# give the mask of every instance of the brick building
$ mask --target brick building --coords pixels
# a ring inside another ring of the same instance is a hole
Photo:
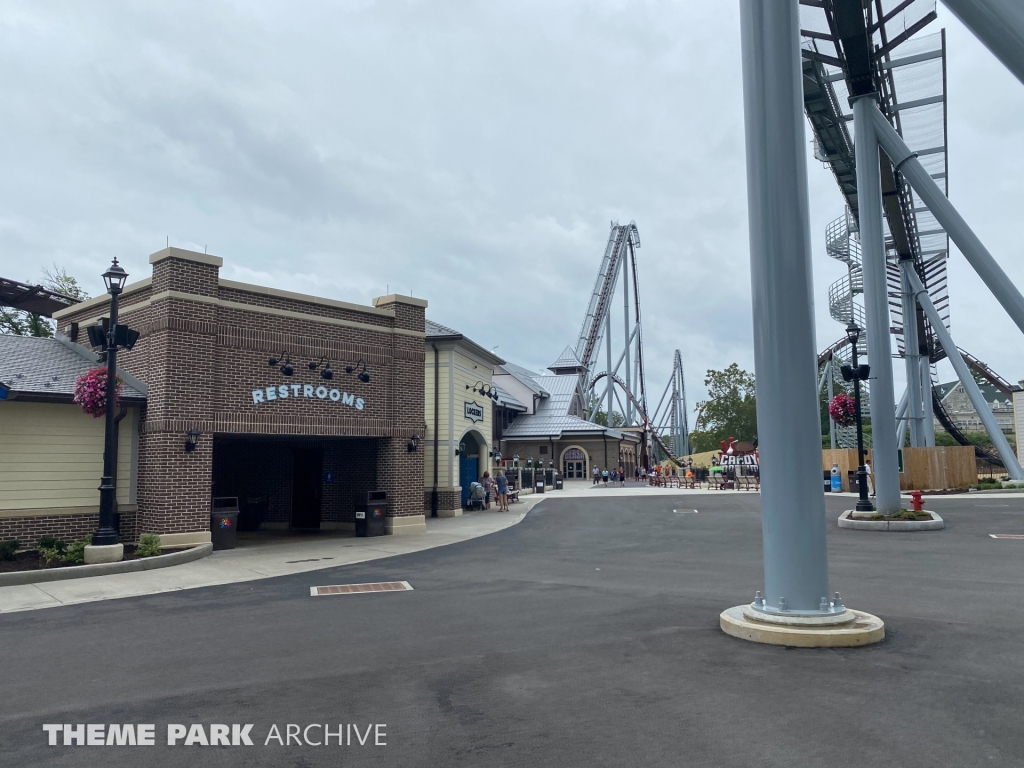
[[[120,301],[120,320],[142,334],[132,350],[119,353],[118,364],[149,388],[139,427],[137,505],[121,515],[122,531],[160,534],[164,547],[183,546],[209,540],[211,497],[236,495],[250,515],[258,515],[264,528],[353,528],[355,496],[366,489],[388,492],[387,532],[396,534],[425,531],[423,491],[424,451],[412,436],[424,436],[424,300],[395,295],[378,298],[370,307],[220,279],[221,258],[169,247],[150,256],[153,276],[126,286]],[[109,297],[100,297],[55,313],[59,333],[87,344],[84,328],[108,315]],[[195,451],[183,450],[190,429],[201,432]],[[291,376],[284,375],[286,363],[294,370]],[[328,366],[334,376],[322,376]]]

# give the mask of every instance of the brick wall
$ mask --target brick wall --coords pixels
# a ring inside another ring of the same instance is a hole
[[[218,268],[206,255],[171,249],[155,254],[151,287],[126,296],[120,319],[141,333],[134,350],[119,354],[119,365],[148,384],[148,400],[140,431],[137,529],[144,532],[171,533],[209,530],[214,435],[379,438],[356,447],[332,446],[325,451],[325,462],[338,461],[361,479],[324,489],[325,506],[345,516],[351,494],[369,484],[370,467],[376,469],[376,488],[389,492],[389,516],[422,514],[423,449],[410,453],[406,447],[413,434],[425,434],[423,363],[424,305],[392,296],[374,312],[219,285]],[[287,350],[296,373],[290,379],[268,365],[268,357]],[[106,314],[93,306],[61,317],[60,327]],[[326,354],[336,375],[329,382],[306,365],[317,360]],[[343,369],[363,359],[372,380],[363,382]],[[184,453],[183,446],[189,428],[203,432],[196,452]],[[269,399],[266,388],[288,386],[288,396]],[[252,390],[263,390],[263,402],[254,404]],[[315,396],[319,386],[327,388],[326,398]],[[194,297],[162,296],[167,290]],[[276,507],[275,515],[284,516],[284,501]],[[355,408],[356,397],[362,399],[363,409]]]

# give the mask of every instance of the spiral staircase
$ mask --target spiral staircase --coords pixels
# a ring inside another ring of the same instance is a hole
[[[864,309],[857,297],[863,294],[863,273],[857,221],[848,207],[845,214],[828,225],[826,229],[826,252],[830,257],[846,264],[849,272],[829,287],[829,307],[831,318],[846,326],[851,320],[862,330],[857,347],[859,362],[867,362],[867,341]],[[854,426],[843,427],[837,424],[835,430],[837,445],[843,448],[856,448],[856,430]],[[838,366],[851,363],[851,348],[846,343],[833,351],[832,357],[838,372]],[[862,387],[861,394],[862,415],[866,422],[870,417],[870,401],[867,387]]]

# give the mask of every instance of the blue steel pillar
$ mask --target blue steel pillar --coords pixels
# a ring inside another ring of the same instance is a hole
[[[798,0],[740,0],[741,16],[749,226],[760,469],[766,611],[779,611],[783,605],[791,611],[818,613],[829,593],[825,532],[826,519],[822,481],[820,426],[817,390],[808,194],[800,55]]]

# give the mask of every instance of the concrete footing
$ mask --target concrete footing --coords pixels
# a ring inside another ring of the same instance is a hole
[[[869,517],[871,513],[858,513],[853,510],[845,510],[838,519],[838,527],[843,528],[861,530],[888,531],[923,531],[940,530],[944,528],[944,520],[934,512],[923,510],[922,512],[931,516],[931,520],[881,520],[859,519],[859,516]]]
[[[124,547],[122,543],[98,546],[92,545],[87,545],[84,549],[84,564],[95,564],[119,562],[123,559]]]
[[[815,625],[788,623],[784,624],[760,618],[750,605],[740,605],[723,611],[720,617],[720,627],[725,633],[738,638],[754,642],[795,647],[846,647],[866,645],[881,641],[885,637],[884,622],[876,616],[847,608],[843,615],[844,624]]]

